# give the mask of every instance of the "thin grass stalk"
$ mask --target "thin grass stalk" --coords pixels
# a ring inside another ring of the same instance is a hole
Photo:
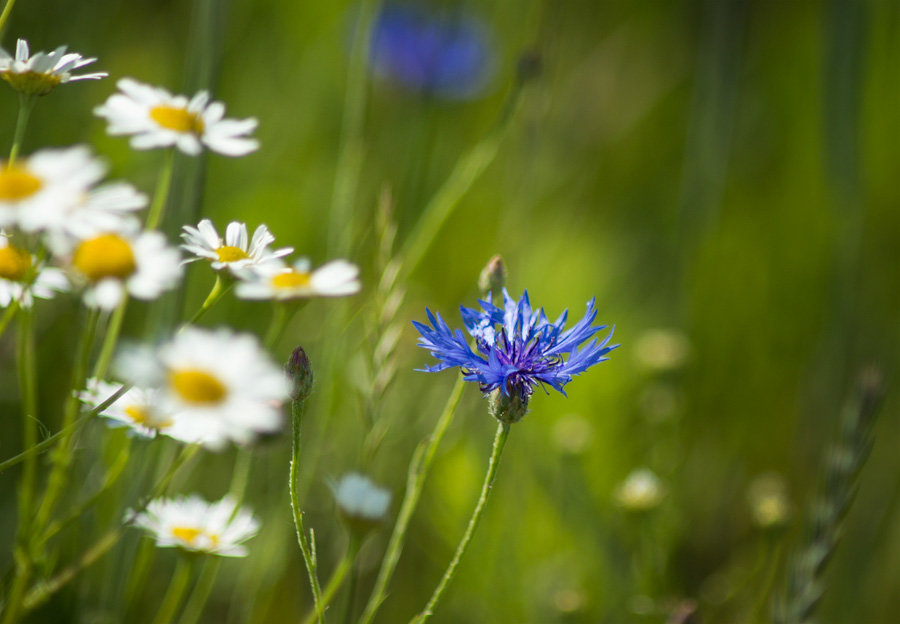
[[[148,212],[145,227],[146,230],[153,230],[157,229],[163,218],[169,194],[174,170],[175,148],[171,147],[166,151],[163,165],[157,181],[152,202]]]
[[[487,470],[480,495],[465,532],[448,567],[425,607],[420,613],[411,620],[411,624],[422,624],[430,617],[455,574],[456,569],[466,551],[480,520],[491,489],[493,485],[502,452],[509,434],[510,424],[505,422],[499,422]]]
[[[190,581],[192,565],[189,559],[185,556],[179,556],[175,570],[171,578],[170,583],[156,616],[153,621],[153,624],[171,624],[174,616],[180,604],[185,591]]]
[[[10,151],[7,166],[12,165],[16,159],[20,150],[31,113],[35,103],[35,97],[33,96],[20,93],[18,97],[18,111],[13,140]],[[0,16],[1,21],[3,16]],[[1,30],[3,25],[0,25]]]
[[[4,32],[5,26],[11,12],[15,4],[16,0],[7,0],[7,1],[0,16],[0,37],[1,39]]]
[[[839,542],[844,521],[855,497],[861,470],[871,450],[874,438],[872,428],[882,394],[882,381],[880,372],[868,368],[859,377],[855,393],[847,403],[843,411],[837,444],[825,458],[823,487],[809,510],[808,525],[804,545],[792,556],[784,589],[773,604],[773,621],[777,624],[810,624],[825,590],[824,572]]]
[[[305,401],[292,401],[292,452],[289,478],[290,498],[293,520],[298,543],[307,572],[314,602],[314,611],[319,621],[324,622],[324,608],[322,592],[317,573],[317,562],[307,538],[303,522],[303,513],[300,507],[300,501],[298,483],[301,443],[301,431],[302,417]]]
[[[48,580],[40,582],[29,590],[24,601],[24,607],[26,611],[34,609],[42,604],[72,580],[77,574],[91,565],[115,546],[124,534],[125,530],[132,524],[151,501],[163,495],[178,471],[195,456],[200,449],[200,445],[190,445],[184,447],[178,457],[173,460],[166,472],[136,507],[132,509],[123,522],[106,533],[84,551],[77,561]]]
[[[221,561],[220,557],[209,556],[204,563],[196,583],[187,602],[180,618],[177,624],[195,624],[200,618],[214,586]]]
[[[464,379],[459,375],[442,413],[429,437],[420,444],[415,453],[408,470],[406,491],[379,571],[369,599],[359,620],[360,624],[369,624],[387,596],[386,592],[402,552],[408,527],[419,500],[434,457],[445,433],[452,421],[464,387]]]
[[[19,302],[17,299],[10,302],[9,306],[5,309],[3,314],[0,318],[0,335],[1,337],[15,315],[19,308]]]

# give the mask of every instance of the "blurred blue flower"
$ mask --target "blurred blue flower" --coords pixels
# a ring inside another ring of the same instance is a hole
[[[431,326],[413,322],[420,335],[419,346],[428,349],[441,363],[422,369],[427,372],[435,372],[456,366],[460,367],[466,381],[477,381],[485,394],[498,389],[505,397],[515,395],[526,404],[536,384],[548,384],[563,394],[567,383],[591,366],[608,359],[605,355],[620,345],[608,346],[613,329],[601,340],[593,337],[608,326],[591,326],[597,316],[593,298],[587,305],[586,315],[571,328],[564,331],[568,311],[564,312],[554,324],[548,321],[543,309],[532,311],[527,290],[517,302],[503,289],[504,308],[493,306],[489,299],[479,302],[483,311],[461,307],[461,316],[468,332],[475,340],[475,351],[470,346],[462,330],[452,330],[439,315],[426,310]]]
[[[426,94],[451,99],[472,99],[484,91],[493,75],[495,56],[487,26],[473,15],[457,10],[450,12],[439,12],[420,5],[390,3],[383,7],[374,22],[371,41],[370,62],[375,74]]]

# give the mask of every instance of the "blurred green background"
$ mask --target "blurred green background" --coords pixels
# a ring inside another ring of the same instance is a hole
[[[900,295],[900,3],[875,1],[488,1],[467,3],[493,32],[498,67],[491,88],[478,100],[451,103],[378,81],[366,83],[359,185],[346,226],[347,257],[362,267],[364,292],[353,299],[311,302],[294,321],[275,355],[282,360],[300,343],[312,359],[318,384],[307,413],[302,477],[307,527],[315,528],[323,577],[327,577],[346,543],[327,483],[350,469],[364,470],[393,491],[396,512],[413,448],[432,429],[455,375],[414,372],[429,361],[409,320],[424,320],[426,305],[459,327],[458,305],[474,305],[478,272],[493,253],[504,255],[514,296],[526,289],[552,318],[568,307],[575,315],[596,295],[600,321],[616,325],[617,352],[568,386],[568,396],[535,394],[528,417],[514,426],[484,520],[433,622],[666,622],[676,608],[695,605],[703,622],[765,622],[760,596],[784,586],[784,557],[802,540],[805,513],[820,481],[822,460],[838,429],[838,412],[861,365],[878,363],[886,373],[887,397],[842,542],[830,565],[818,621],[889,623],[900,609],[900,462],[893,377],[898,362]],[[221,227],[230,219],[269,224],[278,241],[321,263],[327,260],[355,4],[345,2],[44,0],[17,4],[2,41],[8,51],[20,35],[37,51],[67,43],[110,73],[108,80],[66,86],[39,101],[23,151],[88,142],[111,163],[112,172],[151,193],[162,153],[129,151],[126,139],[106,136],[103,123],[90,114],[124,75],[186,93],[207,84],[233,117],[257,116],[262,150],[244,159],[181,160],[168,226],[173,241],[181,225],[207,215]],[[459,158],[492,131],[514,86],[518,61],[526,52],[539,55],[542,71],[526,84],[495,159],[467,192],[403,287],[409,292],[394,318],[401,328],[392,382],[373,410],[381,445],[366,453],[368,368],[379,329],[374,317],[379,270],[376,207],[381,187],[392,186],[399,249]],[[481,483],[494,427],[475,386],[469,387],[439,453],[378,622],[405,622],[424,605],[461,535]],[[287,497],[288,441],[286,436],[256,447],[247,502],[264,521],[247,559],[223,561],[202,622],[295,622],[310,609],[310,597],[291,522]],[[116,549],[30,617],[32,622],[141,622],[151,620],[173,568],[176,552],[158,551],[138,588],[127,582],[144,539],[133,529]],[[61,564],[71,560],[143,493],[153,462],[177,446],[163,439],[150,445],[138,440],[120,486],[57,539]],[[77,329],[75,303],[40,304],[42,388],[52,406]],[[756,477],[772,470],[784,479],[793,510],[785,528],[765,531],[754,523],[747,490]],[[20,452],[12,334],[0,342],[1,457]],[[77,483],[87,492],[100,480],[118,436],[96,421],[80,436]],[[235,459],[235,451],[201,457],[171,491],[224,495]],[[657,473],[665,493],[657,509],[635,514],[616,504],[616,486],[642,465]],[[227,300],[203,321],[263,331],[271,315],[267,304]],[[17,470],[0,476],[0,564],[10,569]],[[356,608],[366,599],[390,531],[390,522],[365,543]],[[191,311],[203,300],[214,278],[200,263],[189,270],[183,308]],[[136,304],[125,330],[134,339],[161,331],[147,305]],[[13,91],[0,91],[0,145],[11,141],[16,101]],[[180,316],[181,302],[172,296],[158,308]],[[347,596],[341,593],[330,619],[336,622]]]

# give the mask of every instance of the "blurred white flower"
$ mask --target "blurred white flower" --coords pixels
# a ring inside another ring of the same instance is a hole
[[[759,527],[765,529],[771,529],[785,526],[790,519],[792,512],[792,507],[786,482],[780,474],[773,472],[767,472],[756,477],[751,483],[748,489],[747,497],[754,523]]]
[[[13,301],[18,301],[21,306],[27,308],[33,304],[33,297],[50,299],[58,292],[68,291],[70,284],[61,270],[41,265],[35,268],[36,258],[26,250],[10,244],[7,237],[0,231],[0,307],[8,307]]]
[[[215,503],[208,503],[198,496],[194,496],[171,499],[158,499],[151,501],[145,510],[136,516],[134,524],[150,532],[159,547],[176,547],[189,551],[226,556],[241,557],[247,555],[247,550],[242,544],[258,532],[259,524],[251,512],[242,509],[236,510],[236,502],[228,496]]]
[[[140,83],[127,77],[118,81],[117,85],[121,92],[111,95],[104,104],[94,109],[95,114],[107,120],[109,124],[107,131],[112,135],[132,135],[131,146],[140,150],[174,146],[187,155],[199,155],[204,147],[227,156],[242,156],[259,149],[258,140],[245,136],[255,130],[258,121],[253,117],[241,120],[224,118],[225,108],[223,103],[211,100],[207,91],[201,91],[191,98],[181,95],[173,95],[164,89]]]
[[[132,387],[125,392],[113,403],[97,414],[110,420],[113,426],[126,426],[140,436],[151,438],[172,424],[171,419],[161,418],[153,411],[153,391],[138,387]],[[123,388],[122,384],[112,383],[92,378],[86,383],[86,389],[78,394],[79,399],[88,405],[90,409],[94,409]]]
[[[632,472],[615,490],[614,499],[619,506],[630,511],[648,511],[658,506],[665,494],[663,487],[655,473],[647,468],[641,468]]]
[[[227,268],[236,273],[242,270],[259,268],[274,264],[278,269],[283,266],[278,259],[293,252],[293,249],[289,247],[272,250],[268,248],[274,241],[274,237],[265,225],[259,225],[254,232],[252,239],[248,239],[248,230],[246,224],[235,221],[228,224],[223,241],[209,219],[204,219],[195,227],[184,225],[182,237],[185,241],[181,248],[194,255],[185,262],[190,262],[202,259],[212,260],[211,267],[216,271]]]
[[[342,516],[349,524],[368,528],[382,521],[386,515],[391,499],[391,495],[389,491],[378,486],[367,477],[356,473],[350,473],[343,476],[333,488],[335,499],[339,510]]]
[[[147,197],[130,184],[123,182],[112,182],[92,189],[82,194],[74,201],[55,210],[46,210],[42,213],[36,212],[23,215],[21,221],[25,230],[39,229],[45,232],[48,246],[57,254],[69,253],[82,240],[106,233],[118,232],[125,233],[138,231],[140,223],[135,213],[147,206]]]
[[[271,268],[268,266],[258,271],[240,275],[241,281],[236,288],[236,295],[243,299],[284,300],[313,297],[337,297],[355,294],[361,288],[358,279],[359,271],[356,265],[344,260],[331,261],[313,270],[308,259],[300,258],[290,267]]]
[[[76,206],[105,173],[105,166],[91,155],[90,151],[81,145],[69,148],[40,150],[29,157],[0,165],[0,227],[16,226],[28,232],[35,232],[63,219],[69,210]]]
[[[80,241],[71,256],[71,265],[75,273],[87,283],[84,298],[86,306],[110,310],[118,306],[127,294],[142,300],[156,299],[161,293],[174,287],[181,276],[182,268],[178,250],[168,246],[164,236],[158,232],[143,232],[135,235],[122,233],[105,233]]]
[[[117,372],[129,381],[145,386],[159,387],[156,410],[172,421],[172,426],[160,430],[166,435],[188,442],[197,442],[212,450],[222,450],[230,440],[242,445],[254,441],[258,434],[278,432],[282,423],[281,404],[288,399],[290,384],[281,367],[272,362],[255,337],[249,334],[236,334],[227,329],[211,330],[187,327],[150,355],[143,351],[143,358],[122,356],[117,363]]]
[[[72,52],[66,53],[67,46],[61,46],[49,53],[38,52],[31,56],[27,41],[18,38],[14,57],[0,47],[0,76],[19,92],[30,95],[44,95],[61,83],[90,79],[99,79],[109,75],[104,72],[74,75],[71,72],[94,62],[97,58],[84,58],[80,54]]]

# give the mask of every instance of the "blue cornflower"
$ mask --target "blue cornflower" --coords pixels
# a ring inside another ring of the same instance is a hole
[[[380,76],[397,82],[411,89],[439,97],[454,99],[468,99],[476,97],[485,90],[493,74],[495,56],[486,25],[472,15],[461,11],[441,12],[430,10],[426,7],[404,3],[390,3],[381,9],[373,25],[370,53],[370,62],[374,72]]]
[[[474,351],[461,329],[453,331],[439,315],[426,310],[431,326],[413,322],[420,335],[419,346],[428,349],[441,363],[422,370],[435,372],[456,366],[461,368],[465,380],[478,382],[483,393],[505,398],[504,405],[512,401],[521,407],[521,417],[535,386],[547,384],[565,395],[564,386],[576,376],[595,364],[608,359],[606,355],[619,345],[608,345],[613,329],[601,340],[593,336],[608,326],[591,326],[597,315],[593,298],[587,305],[586,315],[568,330],[563,330],[568,314],[567,310],[553,323],[549,322],[542,308],[536,311],[532,310],[527,291],[517,302],[503,289],[503,308],[492,305],[490,296],[480,303],[481,311],[461,306],[461,316],[468,332],[474,340]]]

